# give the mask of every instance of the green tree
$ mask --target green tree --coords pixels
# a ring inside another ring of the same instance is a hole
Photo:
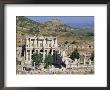
[[[92,52],[90,58],[92,62],[94,59],[94,52]]]
[[[46,55],[44,62],[45,66],[45,68],[48,68],[50,64],[50,66],[51,66],[53,62],[53,56],[51,54],[47,54],[49,55]]]
[[[72,52],[72,55],[71,53],[70,57],[72,60],[79,59],[79,54],[77,48]]]
[[[34,67],[34,61],[36,66],[37,64],[38,68],[40,64],[41,64],[43,60],[43,55],[41,54],[34,53],[32,56],[32,64]]]

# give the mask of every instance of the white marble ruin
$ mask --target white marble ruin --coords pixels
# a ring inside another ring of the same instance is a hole
[[[33,36],[27,36],[26,39],[26,45],[25,43],[26,47],[26,50],[24,55],[25,63],[26,64],[31,64],[32,60],[31,59],[32,55],[32,51],[34,48],[34,53],[39,53],[37,54],[42,53],[43,55],[43,59],[44,61],[46,54],[47,56],[51,48],[51,51],[52,49],[51,53],[53,56],[53,52],[58,51],[58,52],[61,56],[62,57],[62,61],[65,62],[65,63],[67,66],[70,61],[72,62],[73,60],[72,60],[68,57],[67,56],[65,52],[67,50],[64,50],[59,47],[58,48],[57,37],[49,37],[37,36],[39,37]],[[17,57],[20,62],[22,59],[21,57],[20,59],[21,53],[21,47],[17,47]],[[85,65],[87,61],[87,54],[86,53],[82,53],[80,54],[84,56],[83,60],[83,64]],[[74,59],[76,60],[73,62],[74,64],[78,62],[78,59]],[[91,64],[91,60],[89,60],[89,64]],[[43,50],[43,52],[41,52],[39,51]]]
[[[63,62],[66,64],[66,68],[63,68],[62,66],[62,71],[60,71],[60,69],[59,68],[58,71],[56,71],[54,72],[60,72],[65,73],[70,71],[67,70],[74,70],[72,71],[70,72],[77,72],[76,71],[78,70],[74,68],[78,68],[81,69],[79,68],[85,69],[82,67],[86,66],[85,67],[87,66],[88,67],[86,63],[88,59],[87,57],[88,57],[87,53],[81,53],[79,54],[83,56],[83,57],[79,59],[78,59],[74,59],[76,60],[74,61],[66,55],[66,49],[62,49],[62,48],[58,46],[57,37],[49,37],[37,36],[39,37],[33,36],[28,36],[26,37],[26,41],[25,48],[24,57],[21,58],[21,53],[22,49],[21,47],[17,47],[17,59],[20,61],[22,61],[22,67],[32,67],[32,62],[31,58],[33,53],[38,53],[39,55],[39,53],[43,54],[43,60],[45,60],[45,56],[48,55],[49,51],[50,53],[50,49],[51,51],[52,56],[54,52],[57,51],[58,51],[58,55],[59,53],[61,57]],[[56,68],[54,68],[53,64],[52,67],[51,66],[50,70],[52,69],[53,73],[54,71],[55,70],[57,70]],[[41,66],[40,64],[40,68],[44,70],[41,70],[46,72],[43,67],[43,62]],[[80,60],[80,63],[82,60],[83,65],[78,65],[79,60]],[[91,66],[92,64],[91,65],[91,60],[89,60],[89,65],[92,69],[93,66]],[[40,71],[39,72],[35,71],[34,74],[35,72],[38,73],[45,73]],[[35,70],[35,62],[34,65],[33,69]],[[21,66],[18,66],[18,70],[20,67]],[[33,49],[34,51],[32,54]],[[23,68],[22,70],[24,70]],[[90,68],[89,70],[91,70]],[[42,50],[44,51],[41,51]]]
[[[33,36],[35,37],[29,37],[31,36],[27,37],[26,38],[26,51],[25,53],[26,57],[25,55],[26,58],[25,58],[28,63],[31,63],[32,50],[34,49],[35,53],[39,53],[37,54],[42,53],[43,55],[43,61],[45,59],[45,55],[49,53],[50,49],[53,50],[51,52],[52,56],[54,51],[55,53],[55,49],[56,51],[58,47],[57,40],[57,38],[55,37],[42,37],[44,36],[37,37]],[[43,52],[39,52],[42,50],[43,50]]]

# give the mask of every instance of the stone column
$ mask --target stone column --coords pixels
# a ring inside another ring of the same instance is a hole
[[[36,47],[36,39],[34,39],[34,47]]]
[[[91,60],[89,58],[89,65],[91,65]]]
[[[87,64],[85,63],[86,59],[84,57],[84,65]]]
[[[33,42],[33,47],[35,47],[35,38]]]
[[[55,45],[57,48],[57,37],[55,41]]]
[[[28,59],[28,53],[26,48],[26,62]]]
[[[31,47],[31,37],[29,40],[29,47]]]
[[[37,48],[38,46],[38,39],[37,37],[36,42]]]
[[[46,38],[45,41],[46,47],[48,47],[48,44],[46,43],[48,43]]]
[[[35,47],[37,47],[37,39],[35,39]]]
[[[43,57],[43,63],[45,59],[45,50],[44,48]]]
[[[53,50],[52,48],[52,53],[51,53],[53,56]]]
[[[56,48],[58,44],[57,41],[57,37],[56,39]]]
[[[65,57],[65,51],[63,51],[62,59],[63,58]]]
[[[24,51],[24,55],[23,60],[26,60],[26,51]]]
[[[43,47],[45,47],[45,38],[43,41]]]
[[[47,47],[49,47],[49,41],[47,39]]]
[[[40,47],[40,44],[38,40],[38,47]]]
[[[30,51],[30,62],[31,60],[31,49]]]
[[[42,48],[44,45],[44,41],[42,39]]]
[[[54,42],[53,38],[51,42],[51,47],[52,47],[53,47],[54,43]],[[52,50],[51,54],[53,55],[53,49],[51,48]]]

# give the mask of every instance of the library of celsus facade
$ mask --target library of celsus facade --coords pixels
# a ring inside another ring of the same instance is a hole
[[[58,48],[57,39],[56,37],[47,37],[39,36],[41,37],[30,36],[32,37],[29,36],[27,37],[26,38],[26,46],[25,57],[26,61],[31,61],[31,57],[33,53],[38,53],[39,55],[39,53],[43,54],[43,61],[45,59],[45,55],[49,53],[51,49],[51,54],[53,54],[53,51],[54,53],[57,48]]]

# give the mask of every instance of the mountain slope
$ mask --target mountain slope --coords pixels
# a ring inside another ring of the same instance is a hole
[[[94,37],[94,33],[87,29],[82,28],[80,29],[79,30],[72,27],[66,24],[65,24],[61,21],[57,19],[53,19],[47,22],[42,23],[38,22],[36,22],[27,18],[23,16],[17,16],[16,19],[16,27],[17,33],[16,31],[17,37],[16,36],[17,40],[17,46],[21,46],[21,45],[25,44],[25,36],[30,35],[35,35],[39,36],[37,35],[50,36],[57,36],[58,40],[58,44],[61,45],[62,45],[66,42],[64,41],[68,41],[70,43],[73,41],[77,41],[79,44],[82,43],[83,40],[88,41],[94,40],[93,35]]]

